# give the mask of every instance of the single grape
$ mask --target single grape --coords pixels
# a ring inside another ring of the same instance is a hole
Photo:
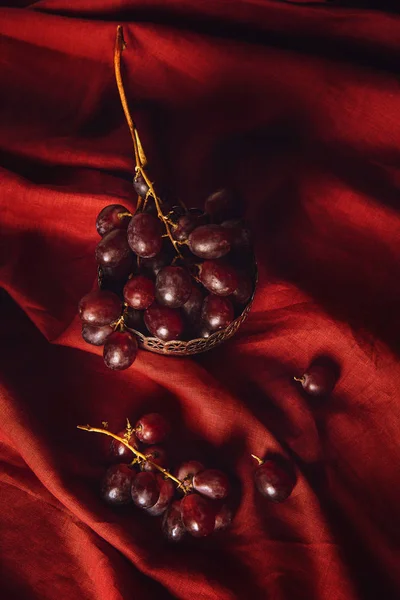
[[[96,262],[102,266],[115,268],[122,264],[126,264],[131,255],[131,251],[128,243],[126,231],[119,229],[114,229],[106,234],[97,245],[95,253]]]
[[[155,445],[149,447],[143,452],[148,459],[152,462],[166,469],[168,463],[167,459],[167,455],[165,449],[160,446]],[[148,462],[141,463],[141,469],[144,471],[152,471],[157,472],[157,469],[152,464]]]
[[[211,499],[217,500],[221,500],[226,498],[230,490],[230,486],[228,478],[222,471],[215,469],[206,469],[193,476],[193,488],[199,493]]]
[[[296,482],[295,474],[291,465],[285,460],[280,457],[272,457],[266,459],[261,465],[256,468],[254,475],[255,485],[260,493],[274,503],[278,503],[287,499],[291,494]]]
[[[138,347],[136,337],[126,331],[123,332],[115,331],[107,339],[104,345],[103,355],[104,361],[107,367],[114,370],[124,370],[131,366],[136,358]]]
[[[181,510],[182,520],[186,530],[194,537],[204,537],[209,535],[214,531],[215,523],[215,509],[212,503],[207,499],[196,493],[192,493],[185,496],[181,501]]]
[[[181,481],[185,482],[185,484],[192,484],[193,477],[200,472],[204,470],[204,465],[197,461],[193,460],[182,463],[176,472],[176,477]]]
[[[159,485],[155,473],[143,471],[138,473],[137,473],[132,482],[131,489],[131,496],[134,504],[142,508],[149,508],[155,505],[159,497],[160,493]]]
[[[232,294],[233,299],[240,305],[246,305],[249,301],[252,295],[254,286],[252,281],[250,277],[242,272],[238,273],[238,285]]]
[[[121,205],[117,204],[113,204],[107,206],[101,210],[96,219],[96,227],[98,234],[102,237],[109,232],[116,229],[121,229],[126,230],[128,226],[131,216],[121,216],[125,213],[129,213],[128,209]]]
[[[133,183],[133,187],[135,191],[140,197],[145,198],[149,188],[145,181],[143,177],[139,174],[134,178]]]
[[[243,250],[251,247],[251,234],[248,228],[244,224],[242,220],[238,219],[233,219],[222,222],[222,227],[228,228],[231,232],[231,245],[233,249]]]
[[[157,217],[147,213],[137,213],[132,218],[129,224],[127,234],[127,240],[131,249],[140,257],[145,258],[151,258],[157,255],[161,251],[163,241],[162,236],[162,226]]]
[[[155,287],[153,282],[148,278],[141,275],[137,275],[128,280],[124,288],[123,293],[125,301],[131,308],[138,310],[145,310],[154,302],[155,294]]]
[[[204,299],[204,294],[202,290],[196,285],[192,284],[191,292],[189,297],[183,306],[182,310],[187,320],[192,326],[196,326],[200,323],[202,307]]]
[[[103,346],[108,336],[113,332],[113,328],[109,325],[101,326],[96,326],[83,323],[82,326],[82,336],[85,341],[90,344],[97,346]]]
[[[222,189],[215,192],[208,197],[205,202],[205,212],[210,215],[210,216],[214,222],[219,222],[230,217],[233,209],[233,200],[232,193],[225,189]]]
[[[217,513],[215,519],[215,531],[221,531],[227,529],[231,524],[233,517],[233,512],[231,508],[226,504],[222,504]]]
[[[215,260],[204,261],[199,270],[199,279],[206,289],[212,293],[221,296],[227,296],[233,293],[238,286],[238,277],[234,268],[224,262]]]
[[[168,307],[159,305],[156,302],[145,311],[144,321],[149,332],[154,336],[165,341],[176,339],[180,336],[183,330],[183,322],[182,317],[178,310]]]
[[[201,258],[208,259],[212,259],[219,258],[227,254],[230,250],[231,246],[230,244],[231,234],[228,228],[225,228],[219,225],[215,225],[211,224],[198,227],[190,234],[188,239],[189,247],[193,254]]]
[[[231,302],[228,298],[209,294],[204,301],[202,309],[202,320],[207,329],[214,331],[225,328],[233,321],[234,315],[233,307]]]
[[[159,472],[156,476],[160,492],[157,502],[151,507],[146,509],[146,512],[152,516],[159,516],[163,514],[167,509],[173,498],[175,490],[175,486],[171,480],[172,479],[165,479]]]
[[[143,443],[148,444],[158,444],[164,441],[170,432],[170,426],[167,420],[159,413],[150,413],[142,416],[136,423],[135,428],[136,437]]]
[[[337,379],[337,375],[333,367],[326,365],[311,365],[301,378],[295,378],[295,380],[300,382],[305,392],[310,395],[316,397],[324,397],[330,394],[333,390],[336,384]]]
[[[178,219],[176,224],[171,227],[172,233],[173,238],[178,241],[183,242],[187,240],[191,232],[197,227],[203,224],[199,217],[195,214],[185,214]]]
[[[187,301],[191,293],[192,287],[191,278],[189,272],[184,268],[177,266],[168,266],[159,271],[156,280],[156,294],[158,302],[163,305],[173,308],[179,308]]]
[[[123,444],[117,440],[113,439],[110,445],[110,456],[113,460],[117,460],[121,463],[131,463],[135,457],[132,451]],[[126,430],[119,431],[117,435],[122,438],[126,439],[129,444],[136,449],[139,449],[139,445],[134,432],[132,430],[129,436]]]
[[[101,327],[109,324],[118,319],[121,313],[122,308],[122,304],[117,295],[111,292],[99,290],[88,293],[80,300],[78,309],[79,315],[83,322],[87,324]]]
[[[102,481],[101,490],[101,496],[106,502],[112,505],[123,505],[131,503],[131,485],[136,473],[125,464],[117,464],[108,468]]]
[[[176,500],[178,501],[173,502],[165,513],[163,518],[162,525],[162,529],[164,534],[168,540],[174,542],[178,542],[182,540],[186,534],[186,530],[183,523],[181,513],[181,500]]]

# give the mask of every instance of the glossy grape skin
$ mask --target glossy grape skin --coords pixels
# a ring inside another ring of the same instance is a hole
[[[123,444],[117,440],[113,439],[110,445],[110,458],[114,460],[118,460],[119,463],[131,463],[135,457],[132,451]],[[127,430],[121,430],[117,435],[122,438],[126,439],[129,444],[136,449],[140,449],[135,435],[133,431],[127,439],[125,436]]]
[[[233,200],[231,192],[225,189],[222,189],[215,192],[208,197],[205,202],[205,211],[212,218],[213,222],[219,222],[230,217],[233,209]]]
[[[163,514],[167,509],[173,498],[175,491],[175,486],[171,480],[172,479],[165,479],[159,472],[156,476],[160,492],[157,502],[151,507],[146,509],[147,513],[152,516],[159,516]]]
[[[231,248],[240,250],[247,249],[251,246],[251,234],[249,230],[240,219],[233,219],[222,222],[222,226],[229,229],[231,232]]]
[[[129,224],[127,232],[127,240],[130,247],[136,255],[142,258],[151,258],[157,255],[160,251],[163,245],[162,232],[162,226],[157,217],[147,213],[137,213],[132,218]]]
[[[183,242],[187,240],[191,232],[197,227],[206,223],[206,219],[201,215],[193,213],[188,213],[178,218],[176,225],[173,225],[171,229],[173,238],[178,241]]]
[[[113,328],[109,325],[101,326],[94,326],[83,322],[82,327],[82,338],[88,343],[97,346],[103,346],[108,336],[113,332]]]
[[[231,235],[230,230],[219,225],[210,224],[198,227],[190,234],[188,239],[189,247],[192,253],[201,258],[208,259],[214,259],[219,258],[227,254],[231,248],[230,241]]]
[[[135,191],[140,197],[145,198],[149,188],[144,179],[142,175],[138,175],[134,178],[133,183],[133,187]]]
[[[84,323],[91,325],[100,327],[108,325],[118,319],[122,310],[122,304],[117,295],[112,292],[100,290],[96,290],[87,294],[80,300],[78,309],[80,317]]]
[[[188,322],[193,326],[199,325],[201,318],[201,314],[204,298],[204,294],[202,290],[196,285],[192,284],[191,292],[189,297],[182,307],[182,310]]]
[[[131,251],[128,243],[126,231],[119,229],[114,229],[106,234],[97,245],[95,252],[96,261],[100,266],[115,268],[122,264],[126,263],[131,255]]]
[[[132,502],[131,493],[131,487],[133,479],[135,475],[134,471],[125,464],[117,464],[108,468],[103,479],[101,487],[101,497],[108,503],[115,506],[130,504]]]
[[[173,309],[169,307],[159,305],[156,302],[145,311],[144,321],[149,332],[154,336],[165,341],[176,339],[182,334],[184,324],[181,316],[177,309]]]
[[[125,283],[129,276],[133,270],[133,254],[130,252],[129,256],[116,266],[114,267],[107,266],[101,265],[101,271],[105,285],[108,283]]]
[[[309,395],[315,397],[324,397],[330,394],[333,390],[336,384],[337,376],[333,368],[325,365],[311,365],[304,375],[300,378],[300,382],[305,392]]]
[[[204,465],[197,461],[193,460],[191,461],[187,461],[183,463],[179,467],[176,472],[176,476],[179,480],[184,482],[187,484],[192,484],[193,477],[198,473],[204,470]]]
[[[127,281],[123,291],[125,302],[131,307],[136,310],[145,310],[154,302],[155,296],[155,286],[153,281],[148,278],[141,275],[136,275]]]
[[[212,293],[221,296],[227,296],[233,293],[238,286],[238,277],[234,268],[224,262],[215,260],[204,261],[200,268],[199,279],[205,288]]]
[[[230,486],[228,478],[222,471],[215,469],[206,469],[196,474],[193,478],[193,488],[202,495],[214,500],[221,500],[226,498],[230,490]]]
[[[98,234],[102,237],[109,232],[116,229],[126,230],[128,226],[131,216],[126,216],[120,217],[119,215],[129,212],[127,208],[118,204],[113,204],[107,206],[101,210],[96,219],[96,227]]]
[[[233,517],[233,512],[231,508],[226,504],[222,504],[217,513],[215,517],[215,531],[221,531],[227,529],[231,525]]]
[[[253,293],[254,286],[252,281],[250,277],[246,274],[242,273],[238,273],[238,285],[232,294],[232,298],[240,305],[246,305],[249,301]]]
[[[234,310],[231,302],[228,298],[209,294],[204,301],[202,309],[202,319],[203,323],[208,330],[215,331],[226,327],[234,320]]]
[[[132,482],[131,489],[131,496],[135,505],[141,508],[149,508],[155,505],[159,497],[160,493],[159,485],[155,473],[143,471],[138,473],[137,473]]]
[[[178,500],[172,503],[164,515],[162,525],[162,529],[165,536],[169,541],[174,542],[179,542],[184,538],[186,534],[186,530],[182,520],[181,513],[181,502],[182,501]]]
[[[135,337],[127,331],[123,332],[115,331],[107,339],[104,345],[103,355],[104,361],[107,367],[113,370],[123,370],[129,368],[136,358],[138,347],[137,341]]]
[[[149,413],[142,416],[137,422],[135,426],[135,430],[136,436],[142,443],[154,445],[162,442],[166,439],[170,432],[170,424],[160,413]]]
[[[182,520],[186,530],[194,537],[198,538],[208,536],[214,531],[215,523],[215,508],[209,500],[196,493],[192,493],[185,496],[181,501],[181,510]]]
[[[192,284],[190,275],[186,269],[178,266],[167,266],[160,270],[156,279],[156,291],[157,301],[161,304],[173,308],[180,308],[188,299],[192,290]]]
[[[166,452],[164,448],[160,446],[155,445],[149,447],[143,452],[149,460],[158,465],[164,468],[168,467],[167,466],[167,456]],[[141,463],[141,470],[146,471],[152,471],[157,472],[157,468],[148,462]]]
[[[258,491],[272,502],[277,503],[284,501],[289,497],[293,490],[296,480],[293,469],[289,463],[280,457],[278,458],[267,458],[262,465],[257,467],[254,473],[254,480]]]

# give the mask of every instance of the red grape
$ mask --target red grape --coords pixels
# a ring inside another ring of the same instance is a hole
[[[164,468],[167,466],[167,455],[165,450],[160,446],[155,446],[148,447],[145,452],[143,452],[148,459],[154,463]],[[152,471],[156,472],[158,470],[152,464],[148,462],[141,463],[141,469],[144,471]]]
[[[131,251],[128,242],[126,232],[120,229],[114,229],[106,234],[97,245],[95,253],[95,257],[98,264],[102,266],[115,268],[122,264],[126,264],[131,255]]]
[[[197,227],[205,223],[205,219],[198,215],[189,213],[184,215],[179,218],[176,224],[171,227],[172,231],[172,235],[175,240],[182,242],[186,241],[191,232]]]
[[[125,283],[128,277],[133,270],[133,255],[130,251],[130,255],[115,267],[101,266],[101,272],[103,276],[103,280],[105,284],[118,282]]]
[[[205,212],[211,216],[213,221],[215,222],[223,220],[229,217],[232,213],[233,201],[232,195],[227,189],[223,189],[215,192],[208,197],[205,202]]]
[[[296,482],[295,476],[291,465],[286,461],[280,457],[266,459],[261,465],[257,467],[254,473],[254,478],[256,486],[260,493],[274,503],[278,503],[287,499],[291,494]]]
[[[131,487],[133,479],[135,475],[134,471],[125,464],[117,464],[108,468],[103,479],[101,489],[101,497],[108,503],[114,505],[122,505],[131,503]]]
[[[137,213],[132,218],[129,224],[128,229],[127,237],[130,248],[140,257],[145,258],[150,258],[156,256],[160,251],[162,247],[162,226],[157,217],[147,213]]]
[[[234,268],[222,261],[210,260],[203,263],[200,268],[199,278],[204,287],[214,294],[221,296],[228,296],[234,292],[238,285],[238,277]]]
[[[193,254],[201,258],[210,259],[220,258],[228,253],[231,247],[230,242],[231,235],[230,230],[219,225],[210,225],[198,226],[188,237],[189,247]]]
[[[131,490],[131,494],[134,504],[142,508],[149,508],[155,505],[160,495],[160,489],[155,473],[143,471],[138,473],[132,481]]]
[[[204,537],[209,535],[214,531],[215,523],[215,509],[210,501],[196,493],[192,493],[185,496],[181,501],[181,512],[183,524],[188,532],[195,537]]]
[[[127,216],[119,217],[124,213],[129,213],[128,209],[121,205],[117,204],[113,204],[107,206],[101,210],[96,219],[96,228],[98,233],[102,237],[110,231],[117,229],[127,229],[131,217]]]
[[[243,249],[251,247],[251,235],[249,229],[246,228],[243,223],[240,219],[231,219],[233,220],[224,221],[222,224],[223,227],[230,229],[232,237],[231,238],[231,244],[232,248],[239,249]]]
[[[215,469],[206,469],[196,474],[193,478],[193,488],[199,493],[212,499],[219,500],[226,498],[229,492],[230,488],[228,477],[222,471]]]
[[[156,283],[156,293],[158,302],[171,308],[179,308],[187,301],[191,293],[192,285],[190,275],[184,268],[177,266],[168,266],[160,270],[157,276]]]
[[[128,280],[124,288],[123,293],[126,303],[134,309],[139,310],[145,310],[153,303],[155,296],[155,287],[153,282],[148,278],[141,275],[137,275]]]
[[[175,490],[175,486],[170,479],[165,479],[159,472],[156,476],[160,492],[157,502],[151,507],[145,511],[152,516],[159,516],[165,512],[169,505],[174,495]]]
[[[231,508],[227,504],[223,504],[218,511],[215,518],[215,531],[227,529],[230,525],[232,521],[233,517],[233,512]]]
[[[311,365],[307,371],[300,379],[300,383],[307,394],[316,397],[323,397],[329,395],[333,390],[336,384],[337,376],[333,368],[325,365]]]
[[[243,273],[238,273],[238,285],[232,294],[232,296],[237,303],[241,305],[246,305],[249,301],[252,295],[253,291],[253,284],[251,279],[248,275]]]
[[[143,198],[145,198],[149,188],[142,175],[139,174],[134,178],[133,183],[133,187],[137,194]]]
[[[148,308],[145,312],[144,320],[147,328],[152,335],[162,340],[166,341],[179,338],[183,330],[183,320],[178,310],[163,306],[161,306],[155,302],[152,306]]]
[[[117,295],[111,292],[98,290],[91,292],[84,296],[79,303],[79,315],[83,322],[92,325],[101,327],[109,324],[118,319],[121,313],[122,308],[122,304]]]
[[[109,325],[101,326],[96,326],[83,323],[82,326],[82,336],[84,340],[88,343],[97,346],[105,345],[104,344],[108,336],[113,332],[113,328]]]
[[[186,530],[183,524],[181,513],[181,502],[182,501],[178,500],[172,503],[164,515],[162,525],[163,532],[169,541],[175,542],[179,542],[186,534]]]
[[[159,413],[150,413],[142,416],[135,425],[135,430],[136,436],[142,443],[154,445],[164,441],[170,431],[170,426],[167,420]]]
[[[204,324],[209,330],[213,331],[225,328],[233,321],[234,316],[234,312],[232,304],[228,298],[223,297],[210,294],[204,301],[202,311],[202,319]]]
[[[135,456],[132,451],[123,444],[117,440],[113,439],[110,445],[110,454],[111,458],[116,459],[122,463],[131,463]],[[129,444],[136,449],[138,449],[138,443],[135,435],[132,430],[130,437],[126,437],[126,430],[121,430],[117,435],[122,438],[126,439]]]
[[[176,473],[176,477],[181,481],[185,482],[187,484],[192,484],[193,477],[198,473],[204,470],[204,465],[197,461],[193,460],[182,463]]]
[[[192,284],[191,293],[188,299],[183,306],[182,310],[186,317],[188,321],[191,325],[195,325],[199,324],[201,317],[201,312],[204,298],[204,294],[197,285]]]
[[[103,355],[104,361],[107,367],[114,370],[123,370],[129,368],[136,358],[138,347],[136,338],[128,332],[122,332],[114,331],[107,339],[104,346]]]

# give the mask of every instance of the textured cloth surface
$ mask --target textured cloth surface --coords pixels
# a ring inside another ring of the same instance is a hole
[[[400,115],[400,19],[394,2],[310,2],[183,0],[39,0],[1,3],[0,14],[0,284],[2,288],[0,330],[0,506],[1,597],[7,600],[125,600],[129,598],[200,600],[392,600],[400,598],[400,444],[400,318]],[[83,344],[76,312],[78,299],[94,285],[95,217],[104,205],[118,201],[134,209],[131,181],[133,162],[131,145],[112,72],[116,24],[122,23],[128,47],[122,58],[127,92],[151,164],[153,176],[192,206],[201,205],[207,194],[225,184],[240,190],[254,235],[259,267],[259,288],[248,320],[230,342],[197,358],[177,359],[141,352],[130,370],[115,374],[104,367],[100,349]],[[175,432],[169,448],[174,461],[198,457],[229,471],[240,487],[241,499],[232,529],[221,536],[171,547],[161,538],[158,522],[133,509],[116,514],[98,499],[98,484],[105,467],[105,439],[75,430],[75,424],[108,422],[116,432],[128,417],[134,419],[155,409],[169,415]],[[291,499],[281,505],[272,505],[253,491],[251,452],[262,455],[269,450],[288,454],[296,465],[298,481]],[[292,381],[316,356],[329,355],[341,365],[341,378],[329,401],[309,403]]]

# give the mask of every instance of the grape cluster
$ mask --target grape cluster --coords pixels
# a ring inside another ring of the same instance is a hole
[[[128,421],[125,429],[114,435],[106,429],[100,429],[80,425],[81,429],[103,433],[112,437],[109,457],[112,463],[105,473],[101,486],[101,495],[104,501],[115,507],[132,504],[146,511],[148,515],[162,517],[162,530],[167,539],[174,542],[180,541],[188,534],[196,538],[206,537],[217,531],[225,529],[230,525],[233,517],[233,511],[227,500],[231,487],[227,474],[217,469],[207,468],[200,462],[193,460],[182,463],[174,474],[167,470],[167,453],[162,445],[170,431],[169,422],[159,413],[150,413],[141,417],[133,428]]]

